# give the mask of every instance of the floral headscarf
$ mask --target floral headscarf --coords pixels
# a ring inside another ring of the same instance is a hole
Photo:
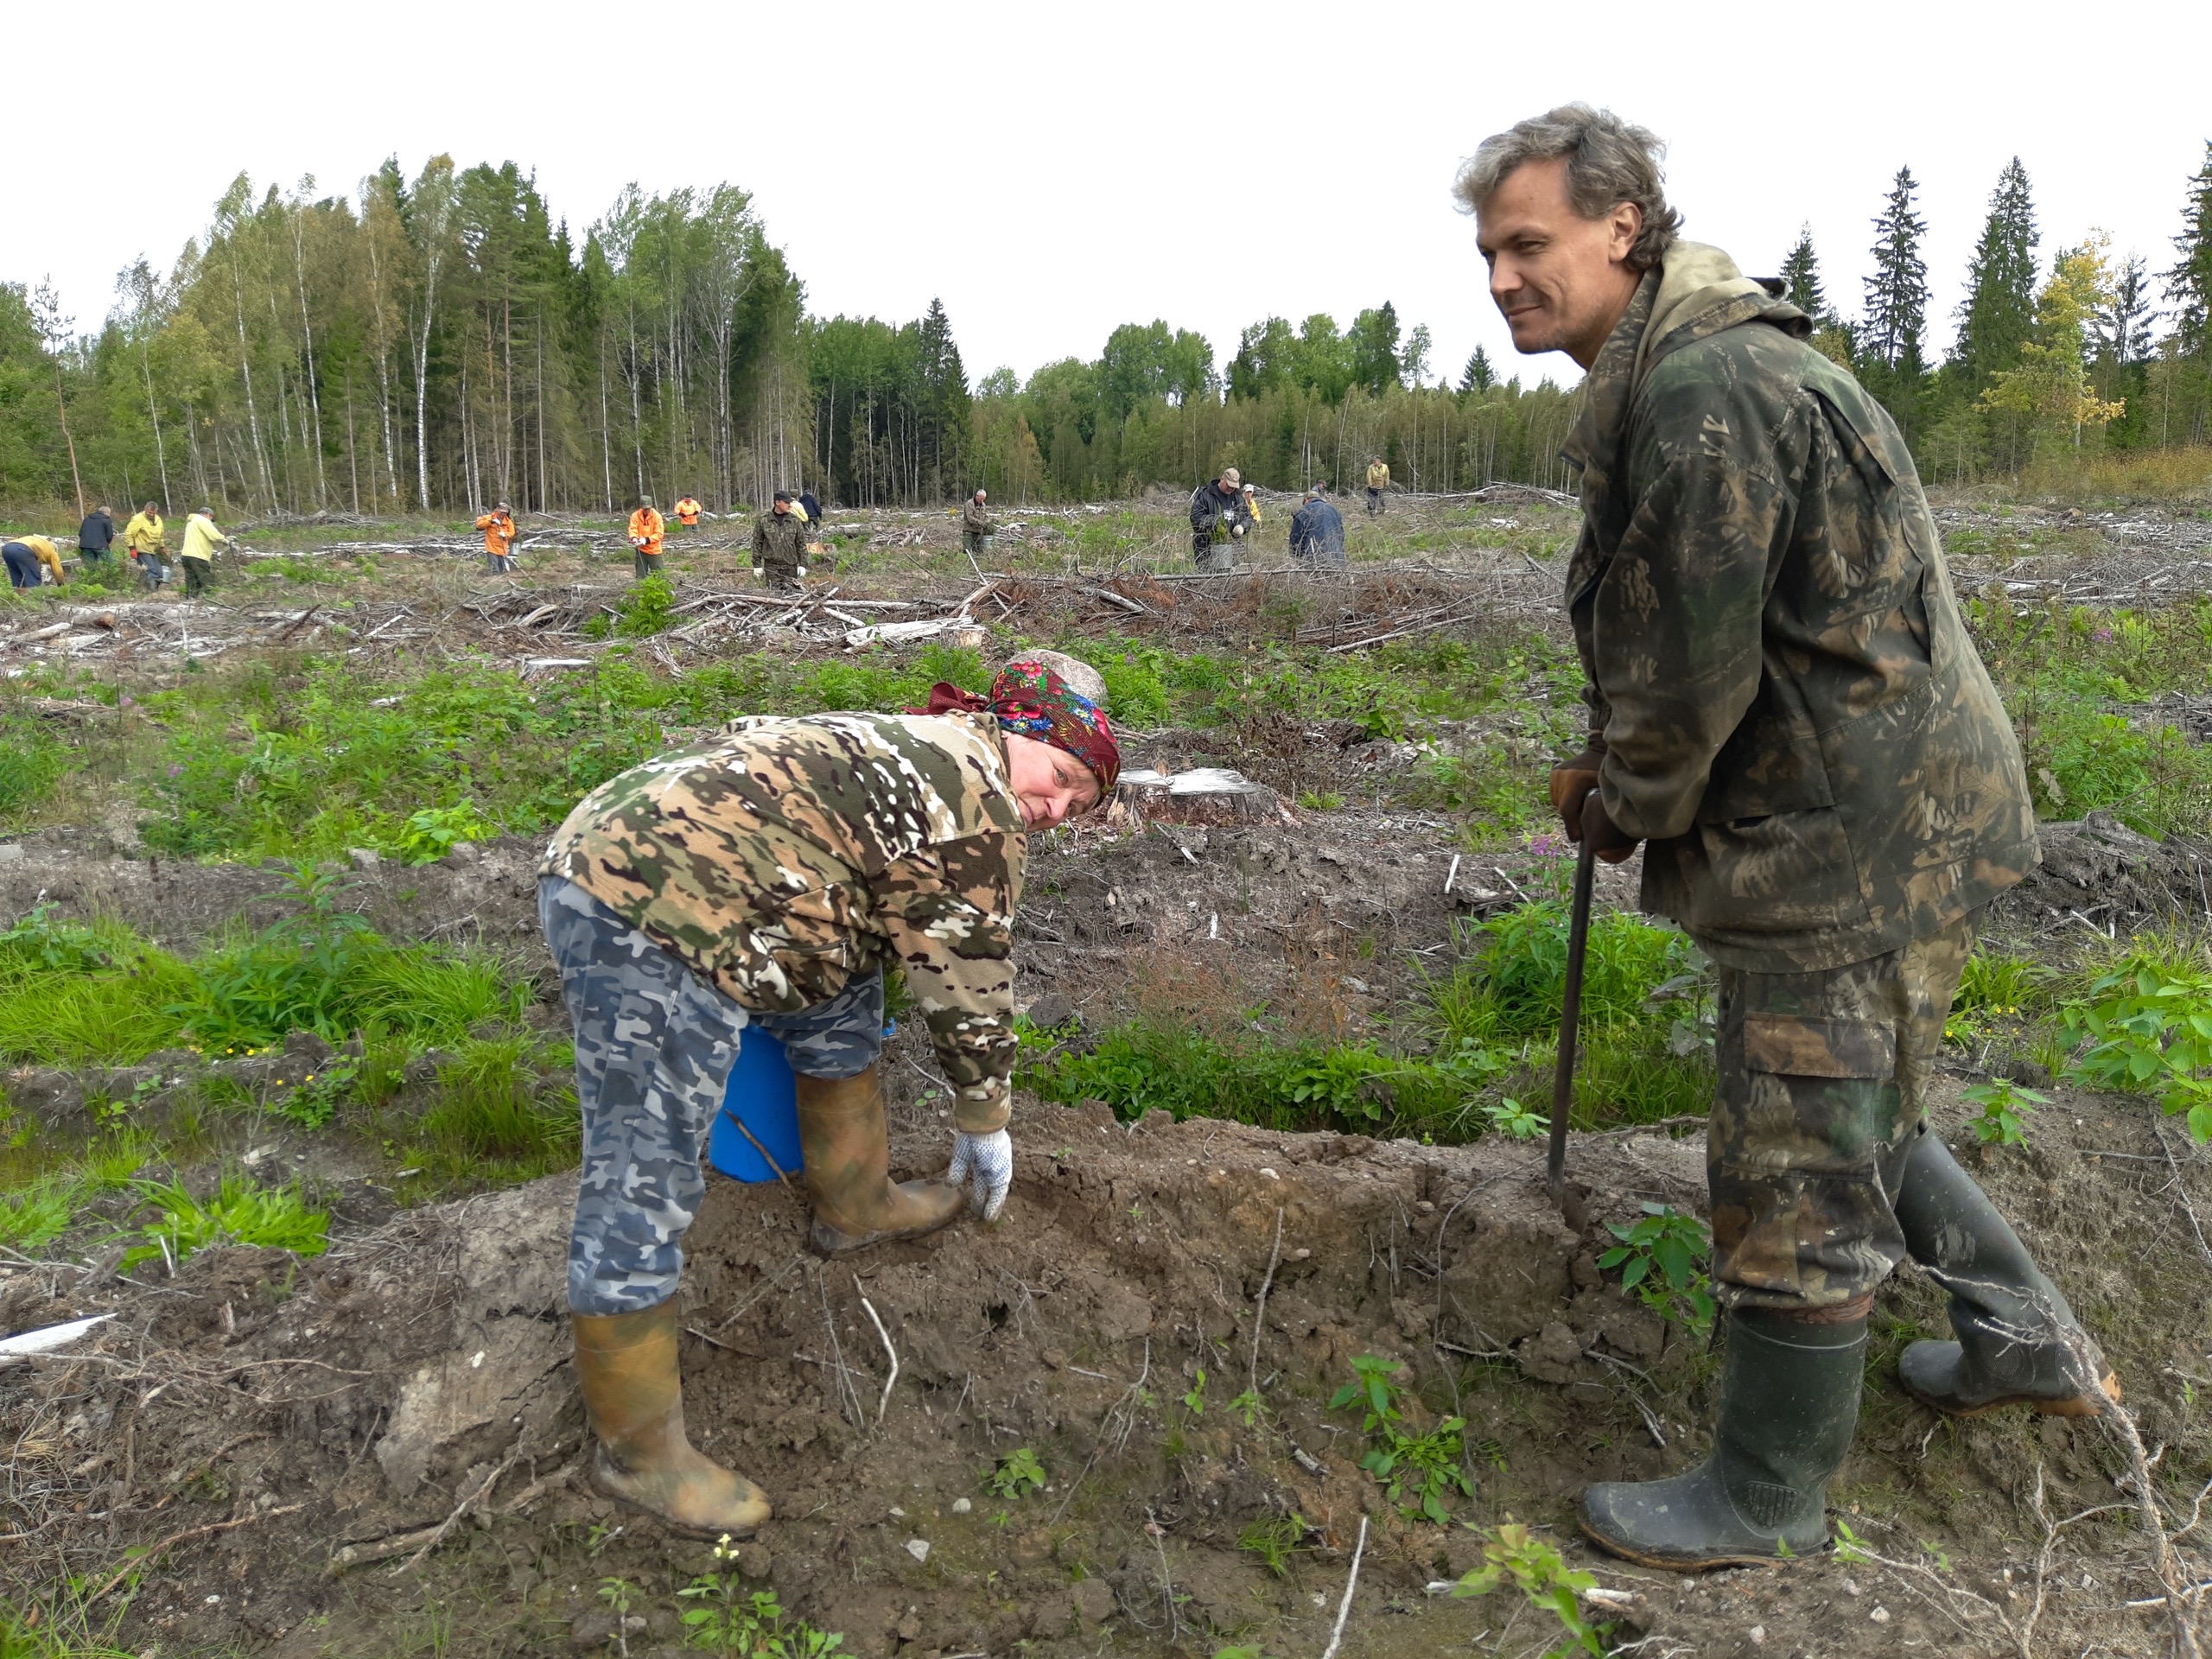
[[[1093,700],[1074,689],[1054,670],[1036,658],[1024,656],[1010,660],[994,679],[988,695],[982,697],[942,681],[933,687],[925,713],[938,714],[958,710],[992,713],[1004,730],[1048,743],[1081,760],[1098,780],[1102,802],[1112,792],[1122,765],[1118,744],[1106,715]]]

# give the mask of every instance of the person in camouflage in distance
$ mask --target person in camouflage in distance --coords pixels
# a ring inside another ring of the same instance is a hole
[[[1029,834],[1089,808],[1111,790],[1120,760],[1095,673],[1074,661],[1040,652],[1007,664],[986,698],[939,685],[926,712],[741,719],[720,736],[634,767],[587,795],[553,836],[540,868],[540,916],[575,1027],[584,1160],[567,1274],[581,1387],[600,1446],[594,1476],[609,1493],[687,1531],[742,1535],[767,1518],[760,1491],[693,1450],[683,1430],[675,1344],[683,1240],[705,1190],[700,1159],[745,1026],[757,1023],[782,1042],[796,1077],[804,1184],[815,1207],[810,1243],[824,1256],[936,1231],[957,1214],[964,1188],[986,1219],[997,1216],[1013,1175],[1009,1080],[1014,1057],[1012,925]],[[946,1181],[893,1184],[880,1077],[885,968],[903,972],[954,1094],[955,1147]]]
[[[753,545],[753,575],[779,588],[795,590],[806,573],[807,522],[801,515],[791,512],[793,499],[789,492],[775,492],[770,512],[760,515],[755,524]]]
[[[1907,1254],[1950,1291],[1955,1342],[1912,1344],[1899,1367],[1906,1388],[1936,1409],[1965,1415],[2016,1402],[2064,1415],[2096,1414],[2117,1389],[2069,1308],[1925,1121],[1925,1088],[1981,908],[2038,861],[2025,774],[2007,717],[1963,626],[1935,527],[1902,435],[1852,375],[1805,344],[1810,321],[1715,249],[1678,240],[1652,135],[1586,105],[1567,105],[1488,139],[1460,174],[1497,301],[1523,353],[1565,350],[1586,368],[1585,407],[1566,451],[1582,470],[1583,524],[1565,588],[1591,711],[1588,747],[1553,772],[1552,796],[1572,836],[1611,862],[1643,846],[1642,908],[1677,919],[1716,964],[1719,1095],[1707,1127],[1714,1282],[1726,1314],[1727,1349],[1713,1458],[1674,1480],[1593,1485],[1583,1497],[1583,1527],[1605,1549],[1649,1565],[1682,1570],[1771,1559],[1826,1544],[1825,1486],[1853,1438],[1873,1291]]]

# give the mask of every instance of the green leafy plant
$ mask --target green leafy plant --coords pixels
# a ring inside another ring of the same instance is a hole
[[[609,1575],[601,1579],[596,1591],[598,1598],[607,1603],[615,1619],[613,1642],[620,1659],[628,1659],[628,1624],[638,1587],[622,1577]]]
[[[734,1565],[738,1553],[726,1536],[713,1549],[714,1567],[677,1592],[678,1597],[696,1604],[681,1614],[687,1646],[742,1659],[822,1659],[842,1648],[843,1635],[820,1631],[785,1614],[774,1591],[747,1591]]]
[[[1205,1409],[1205,1395],[1207,1374],[1204,1366],[1197,1368],[1193,1386],[1181,1397],[1185,1407],[1194,1416],[1202,1416]]]
[[[1357,1404],[1363,1409],[1363,1431],[1371,1443],[1360,1465],[1385,1486],[1387,1497],[1409,1518],[1418,1515],[1440,1525],[1450,1519],[1445,1499],[1452,1491],[1471,1498],[1474,1491],[1460,1465],[1465,1419],[1447,1416],[1426,1433],[1413,1436],[1403,1430],[1402,1388],[1394,1380],[1405,1368],[1402,1363],[1372,1355],[1360,1355],[1351,1359],[1355,1381],[1343,1386],[1329,1403],[1332,1411]]]
[[[1597,1585],[1592,1575],[1567,1567],[1555,1548],[1535,1537],[1528,1525],[1510,1521],[1495,1528],[1469,1528],[1483,1539],[1484,1564],[1464,1575],[1451,1592],[1456,1598],[1481,1597],[1508,1585],[1521,1591],[1529,1605],[1554,1615],[1567,1640],[1548,1649],[1545,1659],[1564,1659],[1578,1651],[1602,1659],[1605,1652],[1601,1630],[1584,1618],[1578,1597]]]
[[[1249,1389],[1236,1395],[1229,1403],[1229,1409],[1239,1417],[1247,1430],[1255,1428],[1268,1411],[1263,1401],[1257,1390]]]
[[[390,848],[402,861],[410,865],[428,864],[443,858],[456,844],[489,840],[497,831],[485,821],[474,802],[465,800],[453,805],[423,808],[409,815]]]
[[[2180,972],[2139,957],[2094,981],[2085,998],[2069,1001],[2062,1008],[2062,1027],[2077,1048],[2069,1069],[2071,1076],[2093,1088],[2153,1093],[2168,1115],[2185,1115],[2190,1135],[2199,1142],[2212,1141],[2212,977]]]
[[[1526,1140],[1544,1135],[1548,1131],[1549,1120],[1524,1106],[1518,1099],[1509,1096],[1484,1109],[1484,1116],[1492,1128],[1516,1140]]]
[[[1968,1122],[1979,1139],[1985,1145],[2025,1145],[2026,1140],[2023,1118],[2042,1105],[2050,1104],[2047,1096],[2005,1079],[1995,1079],[1962,1090],[1961,1097],[1977,1109],[1978,1115]]]
[[[142,1242],[125,1249],[121,1266],[127,1272],[148,1260],[163,1259],[174,1265],[195,1249],[220,1242],[290,1250],[302,1255],[319,1255],[327,1246],[327,1212],[309,1209],[296,1188],[261,1188],[235,1176],[224,1179],[214,1198],[202,1205],[178,1182],[133,1181],[143,1206],[155,1211],[156,1217],[134,1230]],[[114,1236],[132,1236],[129,1230]]]
[[[71,1224],[75,1211],[75,1194],[69,1183],[57,1180],[41,1181],[11,1195],[0,1195],[0,1243],[17,1251],[34,1255],[62,1234]]]
[[[1035,1452],[1027,1446],[1015,1449],[998,1460],[983,1482],[988,1491],[1001,1499],[1014,1500],[1043,1488],[1048,1476]]]
[[[1239,1547],[1256,1556],[1267,1571],[1278,1579],[1287,1577],[1296,1553],[1307,1548],[1306,1539],[1314,1529],[1299,1512],[1253,1522],[1239,1535]]]
[[[1705,1230],[1694,1217],[1679,1213],[1669,1205],[1644,1201],[1642,1217],[1632,1224],[1608,1223],[1608,1229],[1621,1243],[1599,1256],[1600,1268],[1621,1268],[1623,1289],[1635,1291],[1648,1307],[1694,1332],[1708,1328],[1715,1313],[1707,1275],[1699,1264],[1709,1259],[1710,1247]]]

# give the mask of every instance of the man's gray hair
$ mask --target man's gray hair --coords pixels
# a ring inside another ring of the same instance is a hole
[[[1485,139],[1456,175],[1454,192],[1466,212],[1478,212],[1512,172],[1528,162],[1566,159],[1565,184],[1569,202],[1585,219],[1601,219],[1620,202],[1634,203],[1642,211],[1643,226],[1626,262],[1638,271],[1657,265],[1676,239],[1682,216],[1665,202],[1661,163],[1667,146],[1654,132],[1625,122],[1611,111],[1575,102],[1523,120]]]

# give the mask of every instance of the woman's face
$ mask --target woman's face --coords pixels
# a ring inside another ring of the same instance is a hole
[[[1033,832],[1052,828],[1096,804],[1100,792],[1095,774],[1077,758],[1048,743],[1017,734],[1006,734],[1011,787],[1026,827]]]

